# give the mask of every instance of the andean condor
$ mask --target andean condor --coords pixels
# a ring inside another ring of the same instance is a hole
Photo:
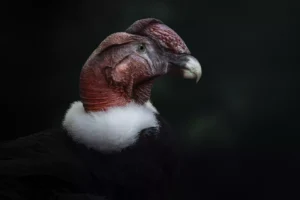
[[[0,144],[0,199],[11,199],[15,200],[34,199],[44,200],[53,199],[115,199],[169,199],[172,192],[174,169],[176,165],[176,157],[171,133],[155,108],[150,102],[151,87],[155,78],[173,72],[181,73],[184,78],[200,80],[201,68],[199,62],[191,54],[183,40],[170,28],[158,19],[149,18],[136,21],[124,32],[115,33],[107,37],[94,51],[83,66],[80,76],[80,93],[81,101],[74,102],[67,111],[63,121],[61,129],[49,130]]]

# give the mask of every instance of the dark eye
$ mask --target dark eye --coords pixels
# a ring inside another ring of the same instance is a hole
[[[141,53],[145,52],[146,48],[144,44],[138,44],[137,51]]]

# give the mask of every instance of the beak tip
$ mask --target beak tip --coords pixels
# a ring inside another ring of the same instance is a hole
[[[200,73],[197,74],[196,83],[198,83],[200,80],[202,76],[202,70],[200,71]],[[201,69],[201,68],[200,68]]]
[[[196,79],[196,83],[198,83],[202,75],[202,69],[200,64],[197,59],[191,56],[188,57],[188,62],[186,64],[184,71],[184,78],[192,79]]]

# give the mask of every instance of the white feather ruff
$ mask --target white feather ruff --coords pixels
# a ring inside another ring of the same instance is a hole
[[[104,152],[115,151],[119,151],[135,143],[138,138],[138,135],[141,130],[152,127],[159,127],[155,114],[157,111],[149,101],[144,105],[139,105],[133,102],[132,102],[125,106],[111,108],[106,111],[90,112],[85,112],[82,102],[78,101],[73,103],[72,103],[66,114],[63,122],[63,126],[71,137],[76,141],[83,144],[89,148]]]

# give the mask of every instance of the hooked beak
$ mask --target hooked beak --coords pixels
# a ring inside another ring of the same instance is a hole
[[[202,73],[202,69],[200,64],[197,59],[191,56],[187,56],[188,61],[186,62],[185,67],[184,65],[182,70],[183,74],[183,77],[187,79],[196,79],[196,83],[200,80]]]
[[[196,83],[199,81],[202,75],[202,69],[200,64],[197,59],[190,55],[183,55],[177,58],[171,60],[173,61],[170,61],[171,67],[170,71],[174,71],[174,69],[182,74],[183,78],[188,79],[196,79]]]

